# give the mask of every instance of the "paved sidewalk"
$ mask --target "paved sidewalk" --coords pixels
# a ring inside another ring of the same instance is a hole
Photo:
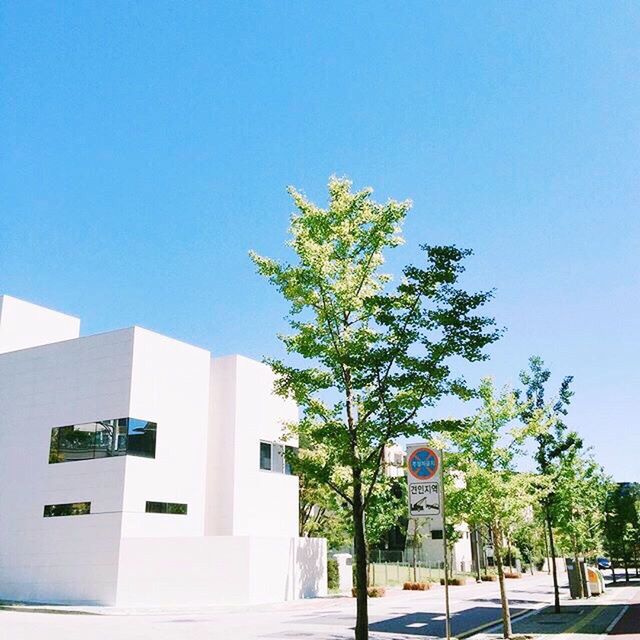
[[[330,597],[313,600],[247,607],[213,607],[160,610],[116,610],[109,608],[84,608],[83,613],[98,613],[102,615],[79,615],[66,607],[56,608],[56,613],[43,612],[38,608],[18,607],[0,612],[0,640],[7,640],[234,640],[352,640],[355,621],[355,599],[348,597]],[[385,597],[369,600],[371,640],[385,640],[441,638],[444,634],[444,589],[439,585],[426,592],[405,592],[392,588]],[[487,623],[495,623],[501,616],[498,583],[488,582],[451,588],[452,623],[455,635],[470,632]],[[511,604],[514,612],[540,608],[548,603],[552,593],[550,576],[538,574],[510,582]]]
[[[621,617],[613,626],[608,635],[613,636],[625,636],[624,640],[640,640],[640,588],[636,588],[636,593]]]
[[[530,613],[513,622],[513,634],[545,640],[592,640],[595,636],[604,640],[609,633],[613,633],[624,620],[626,621],[630,603],[640,597],[640,587],[631,585],[609,588],[604,595],[583,600],[571,600],[565,597],[561,602],[561,613],[556,614],[552,606],[547,606],[538,611]],[[498,625],[482,633],[473,636],[473,640],[494,640],[501,638],[502,626]],[[639,635],[632,640],[640,640]],[[640,608],[640,599],[637,604]],[[628,625],[633,623],[624,622]]]

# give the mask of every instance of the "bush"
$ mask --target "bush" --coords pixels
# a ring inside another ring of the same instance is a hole
[[[329,558],[327,561],[327,580],[328,588],[334,590],[339,588],[339,576],[338,561],[334,558]]]
[[[385,594],[385,588],[381,586],[373,586],[367,588],[368,597],[372,598],[383,597]],[[357,588],[353,586],[352,591],[352,596],[355,597],[357,596]]]
[[[492,581],[490,582],[495,581],[497,580],[497,576],[494,574],[489,574],[485,575],[481,575],[481,580],[487,582]]]
[[[513,579],[517,579],[522,577],[521,573],[515,572],[504,572],[504,577],[506,578]]]
[[[461,586],[466,584],[468,579],[459,577],[457,578],[453,578],[449,579],[448,584],[451,586]],[[444,578],[440,578],[440,584],[444,586]]]
[[[411,590],[424,591],[430,589],[431,585],[429,582],[405,582],[403,586],[403,590]]]

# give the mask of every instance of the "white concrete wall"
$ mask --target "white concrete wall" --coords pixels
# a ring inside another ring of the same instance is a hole
[[[213,380],[208,476],[208,497],[209,513],[206,530],[208,535],[271,536],[294,537],[298,535],[298,479],[294,476],[260,470],[259,461],[260,441],[283,442],[283,423],[298,420],[296,403],[284,400],[273,393],[273,373],[267,365],[236,355],[213,359]],[[285,444],[297,447],[297,440],[293,438]]]
[[[216,604],[255,604],[326,595],[326,542],[320,539],[296,538],[291,539],[231,536],[206,536],[198,538],[131,538],[123,540],[120,551],[121,568],[118,580],[117,605],[123,607],[148,606],[198,606]]]
[[[210,383],[209,434],[207,446],[207,461],[205,535],[219,535],[224,536],[233,535],[233,516],[235,472],[236,394],[236,357],[211,358]]]
[[[125,458],[102,459],[49,464],[50,433],[53,427],[127,416],[128,411],[133,343],[133,330],[116,332],[47,345],[0,355],[0,598],[36,601],[111,603],[115,598],[124,480]],[[91,501],[91,515],[43,518],[43,505]]]
[[[267,365],[237,355],[236,360],[236,410],[234,508],[234,535],[252,535],[294,537],[298,535],[298,505],[299,483],[297,477],[282,473],[263,471],[259,469],[259,452],[260,440],[283,442],[284,423],[298,420],[298,412],[295,403],[284,400],[273,393],[274,374]],[[291,439],[287,444],[297,447],[297,439]]]
[[[8,296],[2,295],[0,299],[0,354],[8,352],[61,341],[78,338],[80,329],[80,319]]]
[[[204,532],[208,427],[209,423],[209,390],[210,352],[137,327],[134,332],[132,383],[129,417],[157,422],[156,459],[127,456],[122,537],[156,537],[202,536]],[[146,501],[183,503],[188,505],[187,515],[145,513]]]

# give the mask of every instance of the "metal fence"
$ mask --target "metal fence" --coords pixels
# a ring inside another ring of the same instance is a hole
[[[444,577],[444,572],[439,563],[427,564],[416,562],[415,568],[413,563],[399,562],[370,562],[370,584],[385,586],[392,586],[401,585],[407,582],[437,582]]]

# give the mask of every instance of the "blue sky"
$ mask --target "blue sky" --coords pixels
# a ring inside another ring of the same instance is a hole
[[[583,433],[608,471],[618,480],[640,480],[639,375],[640,159],[640,8],[637,3],[553,2],[520,3],[242,2],[3,2],[0,12],[0,291],[83,317],[83,334],[138,324],[223,353],[240,352],[253,357],[282,353],[274,334],[284,329],[285,308],[275,292],[255,275],[247,250],[281,257],[291,205],[284,188],[291,183],[322,203],[330,174],[349,175],[357,186],[373,185],[378,199],[411,198],[415,203],[405,229],[407,244],[390,259],[391,269],[418,259],[418,243],[453,243],[475,249],[464,282],[471,288],[497,288],[490,311],[508,332],[491,350],[492,360],[466,369],[471,380],[492,373],[500,383],[514,381],[530,354],[540,354],[557,375],[574,374],[576,394],[568,422]]]

